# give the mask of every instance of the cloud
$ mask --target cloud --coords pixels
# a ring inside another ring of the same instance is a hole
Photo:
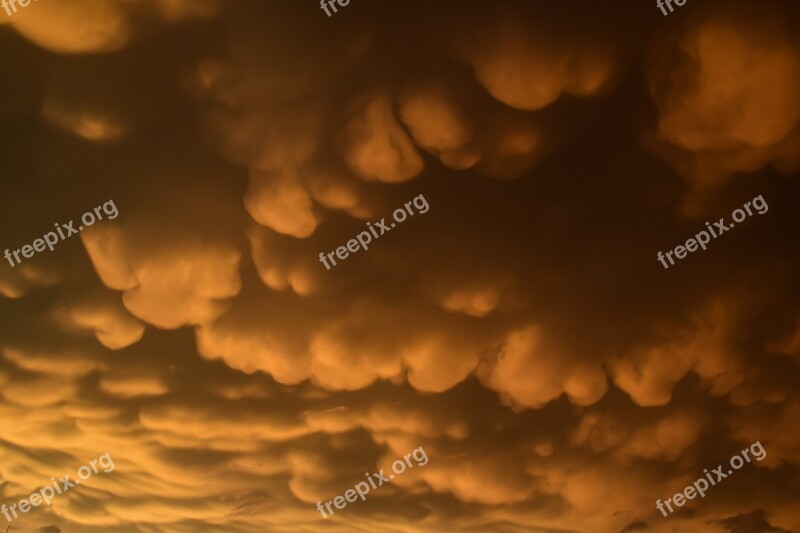
[[[800,460],[797,435],[798,291],[796,132],[797,39],[788,24],[799,12],[790,2],[697,4],[663,17],[650,5],[608,11],[556,3],[413,1],[392,7],[354,1],[329,18],[312,2],[136,0],[108,3],[39,1],[0,22],[0,124],[0,237],[15,250],[62,222],[113,198],[120,215],[82,230],[79,237],[0,272],[0,491],[7,506],[108,451],[117,466],[25,515],[25,528],[85,532],[316,532],[324,520],[314,508],[421,446],[430,458],[334,516],[338,529],[403,533],[635,531],[799,530],[795,468]],[[771,211],[667,272],[656,262],[656,250],[698,231],[686,213],[725,213],[759,193],[769,200]],[[757,440],[768,454],[665,520],[653,506]],[[328,270],[318,259],[420,194],[431,206]]]
[[[237,268],[241,257],[238,248],[225,243],[210,244],[191,237],[185,239],[180,247],[166,246],[155,253],[149,252],[144,256],[138,255],[131,247],[125,248],[126,236],[117,228],[102,228],[98,226],[94,232],[84,232],[81,236],[94,265],[100,276],[109,288],[123,291],[123,304],[134,316],[162,328],[176,328],[188,323],[198,323],[205,322],[219,315],[224,309],[224,300],[237,295],[241,286]],[[130,236],[126,242],[131,243]]]
[[[462,170],[473,167],[480,158],[481,153],[474,141],[476,133],[471,119],[467,114],[456,88],[439,80],[415,84],[408,88],[400,98],[399,116],[408,127],[415,143],[433,155],[437,156],[444,166],[458,170]]]
[[[548,346],[546,338],[540,326],[532,325],[514,332],[508,336],[499,352],[496,363],[488,370],[484,380],[488,386],[500,393],[508,404],[517,408],[540,408],[565,393],[574,404],[581,405],[591,405],[600,400],[607,390],[606,374],[602,369],[589,364],[568,365],[563,362],[563,357]]]
[[[763,509],[757,509],[748,513],[743,513],[720,520],[712,522],[718,524],[724,528],[727,533],[790,533],[789,530],[777,527],[773,527],[766,518],[766,514]]]
[[[650,529],[648,523],[642,520],[634,520],[620,531],[620,533],[632,533],[636,531],[642,531]]]
[[[563,33],[554,33],[545,25],[549,15],[542,10],[531,9],[532,13],[514,11],[505,6],[496,12],[488,15],[489,20],[479,28],[474,36],[463,35],[460,45],[465,50],[478,82],[495,98],[507,105],[521,110],[538,111],[554,103],[564,94],[586,97],[601,94],[615,79],[617,66],[615,57],[607,41],[592,37],[588,31],[578,38],[574,36],[565,37],[564,33],[580,33],[573,27]]]
[[[130,12],[124,3],[108,3],[101,0],[78,0],[77,2],[32,4],[15,15],[13,23],[17,30],[36,44],[56,53],[83,53],[114,52],[128,44],[133,34],[133,23]]]
[[[714,396],[724,396],[744,380],[742,363],[730,350],[728,341],[733,320],[733,311],[725,301],[709,304],[708,309],[696,314],[690,325],[683,326],[668,333],[669,341],[656,341],[650,346],[635,350],[629,357],[612,362],[612,375],[617,385],[631,396],[637,404],[645,406],[665,405],[670,402],[674,386],[690,371],[696,373],[707,385]]]
[[[651,143],[662,157],[690,182],[694,196],[687,198],[684,208],[695,215],[709,196],[736,173],[752,173],[770,165],[786,173],[798,168],[800,153],[797,149],[800,121],[800,99],[794,89],[800,81],[800,57],[796,41],[785,24],[785,16],[775,3],[768,2],[760,9],[736,9],[717,3],[713,11],[706,9],[679,31],[670,36],[654,39],[651,53],[645,65],[645,71],[651,94],[658,112],[657,122]]]
[[[288,235],[298,238],[304,238],[313,234],[317,224],[310,196],[305,188],[292,178],[277,180],[261,175],[257,175],[250,179],[250,186],[245,197],[245,204],[249,212],[255,221],[274,230],[279,233]]]
[[[101,344],[110,349],[115,350],[124,348],[141,340],[145,330],[145,326],[126,312],[120,302],[106,295],[94,295],[71,305],[57,309],[53,314],[56,320],[60,322],[67,328],[86,329],[92,330]]]
[[[414,178],[424,169],[424,163],[410,139],[398,122],[392,110],[391,102],[386,96],[378,94],[369,94],[358,98],[352,105],[355,109],[354,115],[347,123],[342,131],[341,144],[342,157],[351,171],[363,180],[390,183],[404,182]]]

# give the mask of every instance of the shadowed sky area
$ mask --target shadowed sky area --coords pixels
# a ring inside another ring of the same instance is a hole
[[[665,16],[654,2],[389,0],[352,0],[329,17],[314,0],[39,0],[9,15],[0,7],[0,253],[21,248],[112,199],[119,216],[101,221],[20,262],[0,258],[0,504],[10,505],[108,452],[116,469],[98,474],[13,521],[10,532],[128,533],[371,532],[404,533],[800,533],[800,89],[800,6],[792,0],[690,0]],[[420,446],[430,459],[325,519],[316,508]],[[758,441],[766,452],[666,517],[655,506]],[[429,206],[329,269],[319,260],[421,194]],[[766,206],[668,268],[656,259],[760,195]]]

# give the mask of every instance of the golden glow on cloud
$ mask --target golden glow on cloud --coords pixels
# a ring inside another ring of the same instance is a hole
[[[796,205],[800,197],[800,39],[793,25],[800,11],[790,0],[770,0],[750,5],[711,0],[662,16],[656,6],[589,10],[553,3],[412,1],[391,9],[356,1],[330,19],[312,2],[189,0],[38,0],[9,18],[0,9],[1,199],[3,249],[21,249],[49,229],[112,197],[120,213],[13,267],[0,256],[0,503],[11,504],[107,452],[117,466],[21,516],[10,531],[315,532],[335,521],[339,530],[408,533],[546,531],[751,533],[800,531],[797,489],[800,339]],[[769,211],[667,272],[655,255],[758,193],[769,201]],[[768,454],[735,474],[707,498],[688,502],[683,513],[664,520],[653,505],[756,440]],[[326,520],[314,509],[421,445],[430,460]],[[421,193],[430,205],[329,271],[318,255],[330,252]]]

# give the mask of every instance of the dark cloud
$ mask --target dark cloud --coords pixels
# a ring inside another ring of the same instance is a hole
[[[650,528],[647,522],[643,520],[638,519],[634,520],[622,529],[619,533],[632,533],[636,531],[642,531],[649,530]]]
[[[39,0],[11,17],[0,15],[0,240],[13,251],[112,198],[120,213],[15,266],[0,266],[0,484],[7,505],[108,451],[117,466],[24,515],[11,530],[147,533],[356,531],[435,532],[719,531],[798,531],[800,308],[797,200],[800,51],[795,24],[800,12],[790,1],[686,3],[665,18],[656,6],[526,1],[371,3],[354,0],[328,18],[317,3],[246,0]],[[325,521],[315,507],[420,446],[431,459]],[[767,452],[665,519],[654,506],[758,440]],[[655,259],[759,194],[770,206],[667,270]],[[419,195],[430,205],[328,271],[318,260]]]
[[[774,527],[770,524],[763,509],[757,509],[748,513],[743,513],[713,522],[722,526],[727,533],[791,533],[791,531],[786,529]]]

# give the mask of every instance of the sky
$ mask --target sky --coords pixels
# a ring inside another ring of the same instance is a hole
[[[655,2],[354,0],[327,13],[313,0],[39,0],[0,11],[0,254],[0,400],[0,505],[13,506],[68,474],[82,483],[0,524],[11,532],[218,533],[275,532],[502,533],[797,533],[800,529],[800,91],[800,6],[789,0],[693,0],[661,10]],[[416,450],[405,471],[342,508],[317,509]],[[726,477],[680,506],[675,496],[720,465]],[[77,472],[105,454],[114,464],[85,478]],[[740,469],[727,466],[745,449],[751,453]],[[341,248],[361,235],[369,248]],[[657,509],[671,498],[673,513]]]

